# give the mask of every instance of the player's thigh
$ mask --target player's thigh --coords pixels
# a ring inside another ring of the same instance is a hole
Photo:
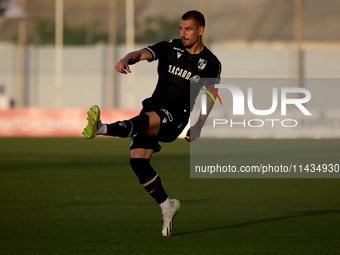
[[[137,148],[135,149],[131,149],[130,152],[130,158],[141,158],[150,159],[154,151],[154,149],[147,149],[141,148]]]
[[[160,126],[160,118],[158,114],[154,111],[150,111],[152,112],[145,112],[149,117],[149,126],[147,131],[146,132],[147,134],[151,134],[154,135],[158,133]]]

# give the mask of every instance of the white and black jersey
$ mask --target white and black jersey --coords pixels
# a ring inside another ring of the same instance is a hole
[[[191,96],[197,97],[199,90],[197,87],[203,87],[206,82],[204,78],[216,78],[215,83],[208,85],[213,85],[219,82],[221,70],[221,64],[215,55],[206,47],[198,54],[192,54],[184,48],[181,39],[175,39],[173,40],[160,42],[154,45],[145,48],[152,54],[153,58],[147,61],[152,62],[150,61],[159,60],[157,71],[159,76],[157,85],[151,98],[156,101],[165,104],[174,105],[189,112],[191,112],[193,105],[190,105],[190,82],[195,83],[195,92],[191,92]]]

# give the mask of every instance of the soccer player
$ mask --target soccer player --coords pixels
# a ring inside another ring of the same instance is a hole
[[[220,78],[221,64],[214,54],[203,45],[202,38],[205,26],[204,16],[199,11],[189,11],[181,17],[179,27],[181,39],[160,42],[156,44],[140,50],[129,53],[116,64],[115,68],[117,72],[124,74],[131,73],[129,66],[143,60],[151,61],[158,60],[158,73],[159,77],[157,85],[151,97],[146,99],[142,103],[143,107],[139,115],[130,119],[109,124],[103,124],[100,119],[100,109],[95,105],[88,111],[88,124],[84,130],[83,135],[88,139],[93,138],[97,135],[103,135],[126,138],[131,137],[130,154],[130,165],[138,178],[139,182],[161,207],[163,217],[162,236],[170,236],[173,226],[173,219],[181,206],[180,201],[176,199],[170,199],[162,186],[160,177],[149,163],[154,152],[159,152],[161,148],[158,142],[172,142],[178,137],[188,123],[190,113],[193,107],[190,103],[190,82],[195,83],[195,98],[200,90],[196,87],[204,86],[204,77],[216,79],[216,84]],[[188,130],[186,141],[196,140],[199,136],[207,115],[200,115],[196,124]],[[208,114],[213,106],[213,100],[208,96],[207,110]]]

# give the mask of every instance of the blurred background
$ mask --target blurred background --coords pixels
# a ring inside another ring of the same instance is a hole
[[[48,110],[44,116],[65,112],[74,119],[86,109],[96,104],[105,109],[115,109],[128,110],[133,113],[141,107],[141,101],[152,94],[157,81],[157,61],[150,63],[143,61],[132,67],[132,73],[128,75],[114,73],[114,65],[130,51],[139,49],[163,40],[178,38],[178,25],[182,14],[189,10],[195,9],[200,11],[205,15],[207,23],[203,41],[222,62],[222,78],[340,78],[340,1],[336,0],[201,0],[197,1],[163,0],[0,0],[0,129],[8,131],[25,125],[34,127],[46,125],[44,121],[28,124],[28,119],[23,120],[13,119],[14,110],[26,111],[21,116],[26,116],[35,110],[35,115]],[[75,121],[75,131],[85,123]],[[339,94],[340,89],[333,94]]]

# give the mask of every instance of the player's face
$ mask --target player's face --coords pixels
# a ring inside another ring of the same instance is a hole
[[[200,37],[203,33],[203,26],[199,27],[196,25],[194,20],[181,20],[180,25],[179,23],[180,32],[180,36],[183,43],[183,46],[186,48],[190,48],[194,45],[199,41]]]

